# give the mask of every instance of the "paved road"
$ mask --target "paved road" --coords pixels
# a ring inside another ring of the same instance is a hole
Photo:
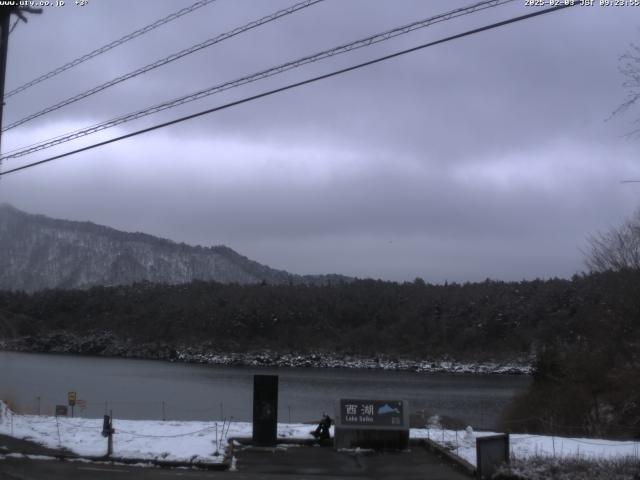
[[[311,447],[293,447],[285,450],[277,449],[271,451],[241,450],[236,453],[238,470],[242,472],[258,474],[255,478],[311,478],[356,479],[453,480],[469,480],[469,476],[455,469],[448,463],[422,447],[412,447],[411,452],[364,454],[356,454],[336,451],[331,448]]]
[[[181,478],[186,480],[197,479],[278,480],[392,480],[402,479],[407,480],[469,480],[469,476],[453,468],[450,464],[419,446],[413,446],[410,452],[400,453],[357,454],[345,452],[338,452],[328,447],[290,446],[271,449],[237,448],[235,454],[237,461],[237,472],[183,469],[164,469],[156,467],[140,467],[78,461],[67,461],[18,458],[11,455],[2,456],[9,451],[19,451],[32,455],[50,455],[59,453],[36,444],[0,435],[0,480],[143,480]]]
[[[0,434],[0,453],[11,452],[18,452],[30,455],[43,455],[54,456],[62,454],[70,454],[69,450],[61,449],[51,449],[30,441],[20,439],[6,435]]]
[[[180,478],[185,480],[198,479],[276,480],[375,480],[389,479],[469,480],[469,477],[459,472],[426,451],[414,449],[411,453],[360,455],[336,452],[328,448],[297,447],[286,450],[238,452],[238,472],[151,468],[52,460],[36,460],[20,458],[5,458],[0,461],[0,479],[5,480],[74,480],[78,479],[105,480],[144,480]]]

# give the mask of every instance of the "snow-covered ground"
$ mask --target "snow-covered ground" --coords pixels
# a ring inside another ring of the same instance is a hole
[[[112,424],[115,431],[113,438],[113,457],[171,461],[203,462],[216,463],[222,462],[227,444],[227,437],[250,437],[252,432],[252,424],[247,422],[161,421],[121,420],[115,419]],[[107,439],[101,435],[103,424],[102,419],[75,418],[14,414],[0,400],[0,434],[8,435],[38,443],[50,448],[65,448],[80,456],[104,456],[107,451]],[[282,438],[309,439],[313,438],[310,433],[314,426],[302,424],[278,424],[278,436]]]
[[[116,432],[114,436],[114,457],[170,461],[205,462],[216,463],[222,462],[227,444],[227,437],[251,437],[251,424],[247,422],[149,421],[115,419],[113,425]],[[0,433],[36,442],[51,448],[64,447],[81,456],[101,456],[106,453],[107,441],[101,434],[102,419],[71,418],[13,414],[0,400]],[[597,458],[640,457],[640,442],[622,441],[512,434],[510,438],[512,454],[517,458],[527,458],[536,456]],[[447,430],[434,426],[428,428],[410,429],[411,438],[428,438],[446,447],[473,465],[476,463],[475,442],[476,437],[496,434],[492,432],[475,432],[469,428],[461,431]],[[314,426],[302,424],[278,424],[278,436],[284,439],[312,439],[310,432]]]
[[[578,457],[587,459],[600,458],[607,459],[619,457],[627,457],[640,458],[640,442],[582,438],[572,438],[552,436],[521,434],[510,434],[510,447],[511,455],[517,458],[524,459],[533,457],[546,456],[554,458],[561,458]],[[496,432],[476,432],[472,430],[466,431],[444,430],[436,427],[421,429],[411,429],[411,438],[428,438],[445,447],[474,466],[476,465],[476,438],[486,436],[499,434]]]

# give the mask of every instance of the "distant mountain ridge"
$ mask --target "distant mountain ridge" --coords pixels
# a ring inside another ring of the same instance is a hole
[[[124,285],[144,281],[156,283],[179,284],[198,280],[245,284],[266,282],[272,284],[319,284],[353,280],[343,275],[298,275],[268,267],[243,256],[226,246],[205,247],[188,245],[142,233],[131,233],[92,223],[56,219],[24,212],[8,204],[0,204],[0,289],[32,292],[48,288],[88,288],[94,286]]]

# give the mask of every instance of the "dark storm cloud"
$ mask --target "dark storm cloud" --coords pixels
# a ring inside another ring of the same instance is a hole
[[[569,275],[582,269],[580,249],[587,234],[620,222],[637,204],[640,192],[617,181],[640,174],[636,144],[620,137],[629,128],[622,117],[603,122],[624,96],[617,71],[618,57],[639,34],[630,9],[579,7],[435,47],[356,72],[248,104],[208,117],[1,180],[0,199],[29,210],[67,218],[87,219],[129,230],[140,230],[191,243],[226,244],[264,263],[302,273],[331,272],[405,280],[420,275],[431,281]],[[351,2],[328,1],[86,99],[3,136],[3,148],[19,146],[250,73],[310,53],[459,6],[463,2]],[[284,2],[235,2],[219,1],[8,101],[5,114],[8,122],[151,61],[288,5]],[[8,89],[178,8],[176,2],[136,2],[94,2],[84,9],[54,9],[16,29],[11,38]],[[428,28],[380,45],[300,69],[137,122],[135,128],[204,108],[532,10],[516,3]],[[26,56],[26,46],[47,44],[51,46]],[[101,134],[104,139],[134,127]]]

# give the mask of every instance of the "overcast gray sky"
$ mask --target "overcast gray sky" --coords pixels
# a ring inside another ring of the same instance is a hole
[[[5,177],[0,180],[0,200],[24,210],[61,218],[91,221],[127,231],[140,231],[192,244],[211,245],[224,244],[257,261],[296,273],[334,273],[403,281],[420,276],[429,282],[567,277],[584,269],[582,253],[587,235],[619,224],[640,205],[640,184],[619,184],[622,179],[640,178],[640,141],[623,138],[638,111],[604,122],[625,97],[618,59],[632,42],[640,43],[640,7],[595,7],[572,8],[443,44],[369,67]],[[4,133],[1,144],[5,151],[86,126],[336,45],[475,2],[432,0],[328,0],[189,56]],[[10,38],[6,91],[189,4],[192,0],[91,0],[82,8],[67,0],[65,7],[45,7],[43,13],[17,25]],[[278,0],[219,0],[6,100],[4,125],[112,78],[296,2]],[[6,169],[292,82],[533,10],[521,0],[423,29],[401,37],[220,94],[2,165]]]

